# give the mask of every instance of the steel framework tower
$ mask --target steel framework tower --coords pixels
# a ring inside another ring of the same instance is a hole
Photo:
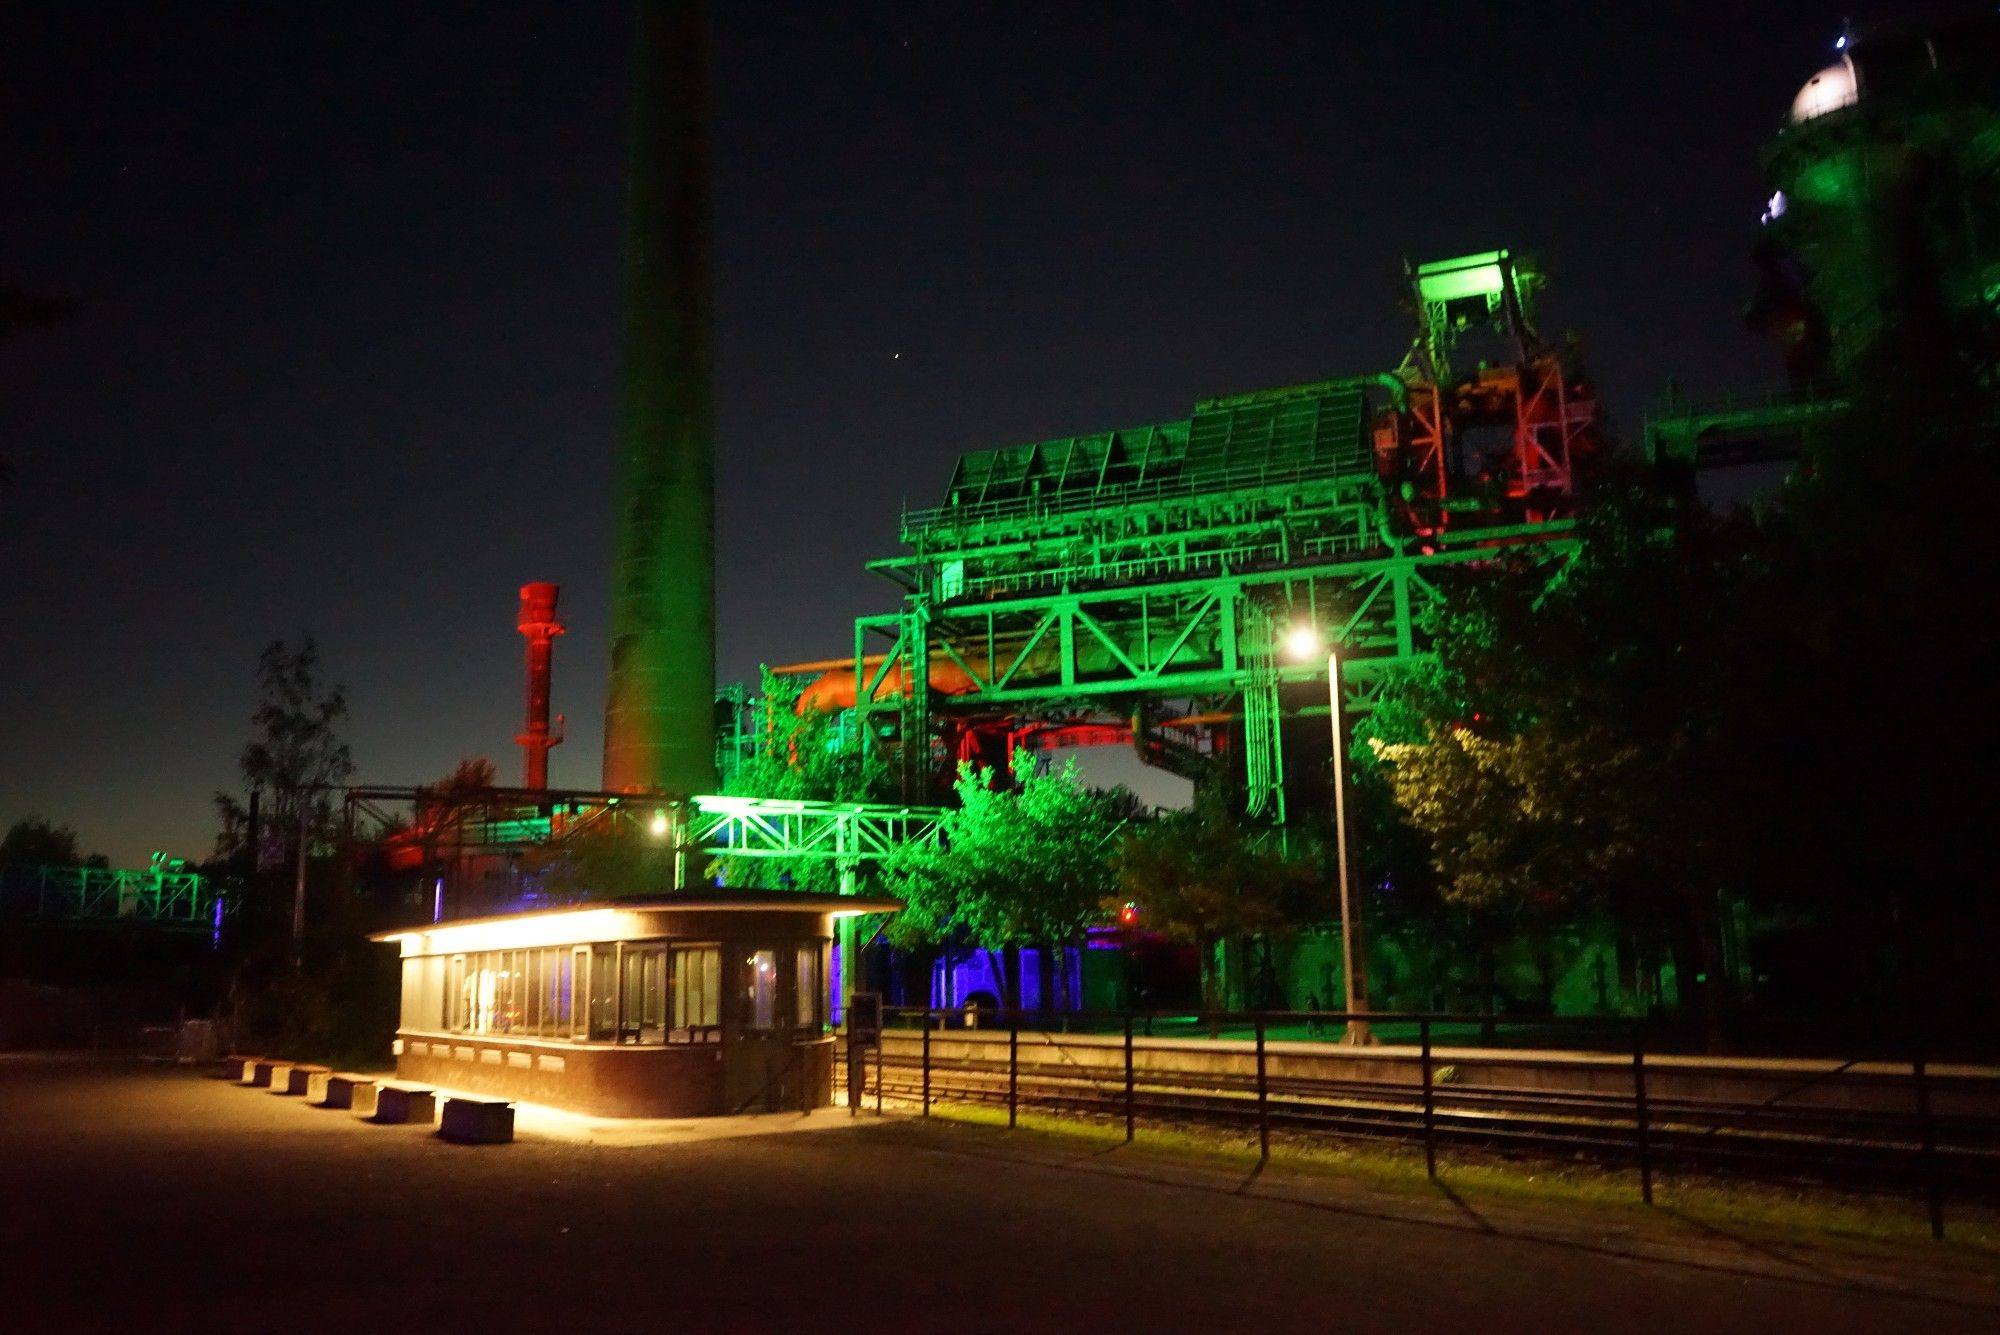
[[[714,541],[712,429],[712,301],[703,25],[700,0],[640,0],[630,154],[611,652],[603,775],[605,789],[693,794],[714,788]]]

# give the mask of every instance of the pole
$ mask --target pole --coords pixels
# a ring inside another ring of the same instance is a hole
[[[886,1044],[882,1036],[878,1035],[875,1044],[875,1091],[876,1105],[875,1110],[879,1116],[883,1110],[883,1054]]]
[[[1944,1236],[1941,1181],[1938,1174],[1935,1135],[1931,1112],[1927,1066],[1925,1059],[1919,1054],[1912,1063],[1920,1140],[1920,1158],[1925,1198],[1933,1240],[1942,1240]]]
[[[1260,1013],[1255,1020],[1257,1103],[1260,1160],[1269,1160],[1269,1127],[1265,1021]]]
[[[928,1005],[923,1013],[922,1054],[922,1116],[929,1117],[931,1102],[931,1046],[932,1012]]]
[[[1649,1138],[1649,1129],[1645,1079],[1643,1039],[1635,1033],[1633,1055],[1633,1073],[1637,1156],[1641,1175],[1642,1201],[1649,1206],[1653,1204],[1653,1174]]]
[[[1420,1022],[1421,1065],[1424,1145],[1427,1176],[1433,1180],[1437,1177],[1434,1138],[1435,1122],[1433,1058],[1429,1017],[1424,1017]]]
[[[292,918],[293,963],[295,968],[302,966],[305,907],[307,846],[308,838],[308,805],[303,792],[298,792],[299,804],[297,846],[295,866],[294,900]]]
[[[1341,1042],[1364,1046],[1376,1041],[1367,1020],[1352,1018],[1369,1010],[1365,974],[1365,953],[1359,940],[1360,922],[1354,903],[1346,796],[1346,780],[1339,663],[1337,653],[1330,649],[1327,660],[1329,687],[1332,769],[1343,961],[1344,1009],[1348,1014]]]
[[[1019,1011],[1015,1010],[1010,1013],[1009,1051],[1008,1123],[1010,1130],[1017,1126],[1018,1102],[1018,1061]]]
[[[1134,1024],[1133,1017],[1129,1009],[1124,1017],[1124,1063],[1125,1139],[1127,1144],[1132,1143],[1135,1137]]]

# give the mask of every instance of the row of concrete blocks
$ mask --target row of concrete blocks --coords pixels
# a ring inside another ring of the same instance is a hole
[[[454,1095],[439,1099],[434,1090],[417,1085],[353,1073],[335,1072],[329,1067],[261,1056],[232,1054],[220,1063],[216,1075],[235,1080],[245,1087],[265,1089],[275,1095],[300,1097],[313,1106],[349,1110],[369,1121],[385,1124],[436,1124],[440,1138],[462,1144],[502,1144],[513,1140],[514,1110],[512,1103]]]

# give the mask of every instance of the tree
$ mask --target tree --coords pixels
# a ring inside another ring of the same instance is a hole
[[[842,732],[839,715],[803,703],[803,687],[794,680],[776,675],[767,668],[762,673],[761,696],[755,715],[757,733],[750,751],[724,786],[728,794],[763,798],[841,802],[885,801],[893,784],[885,762]]]
[[[892,792],[892,779],[885,762],[842,731],[840,715],[802,704],[803,688],[793,680],[763,670],[762,695],[754,715],[756,731],[751,750],[724,784],[726,794],[767,799],[833,802],[870,802],[886,800]],[[841,868],[828,858],[743,858],[726,856],[715,859],[711,867],[729,885],[792,886],[801,889],[831,891],[839,888]]]
[[[556,900],[656,896],[674,890],[677,858],[692,857],[695,851],[675,842],[675,829],[670,823],[664,833],[654,833],[654,809],[641,798],[632,798],[597,810],[588,823],[567,833],[559,840],[528,850],[522,861],[523,872],[540,876],[543,892]]]
[[[0,867],[21,866],[108,867],[108,860],[101,854],[82,855],[75,830],[36,816],[29,816],[16,822],[0,840]]]
[[[1743,883],[1722,757],[1738,698],[1726,688],[1727,665],[1745,649],[1737,608],[1754,573],[1755,528],[1742,518],[1718,517],[1635,472],[1606,478],[1579,526],[1579,549],[1555,573],[1529,559],[1480,571],[1457,587],[1433,624],[1437,662],[1400,680],[1395,705],[1371,726],[1400,813],[1426,839],[1442,900],[1473,914],[1487,953],[1498,933],[1582,907],[1599,909],[1669,945],[1684,998],[1696,997],[1714,1039],[1730,1003],[1720,944],[1718,898]]]
[[[904,845],[884,865],[884,881],[907,905],[887,928],[890,941],[903,946],[963,946],[1005,953],[1002,966],[1011,1005],[1019,1004],[1019,947],[1038,946],[1048,949],[1074,944],[1103,915],[1103,904],[1115,885],[1113,861],[1117,833],[1129,814],[1129,802],[1118,794],[1086,790],[1073,761],[1050,773],[1039,770],[1033,752],[1024,748],[1015,753],[1010,786],[995,786],[991,769],[963,764],[954,787],[959,806],[945,814],[937,846]]]
[[[303,829],[308,840],[324,838],[331,832],[333,800],[328,788],[345,782],[355,772],[350,750],[337,731],[349,714],[344,686],[322,684],[317,643],[307,634],[294,649],[279,639],[263,649],[258,663],[259,703],[251,718],[257,733],[239,754],[239,768],[247,788],[263,794],[260,814],[276,837],[295,842]],[[214,801],[222,826],[217,843],[217,857],[229,858],[257,852],[247,847],[251,834],[248,808],[231,794],[217,792]]]
[[[1170,939],[1195,944],[1200,959],[1203,1006],[1227,1010],[1247,1000],[1228,963],[1246,941],[1262,941],[1268,958],[1270,939],[1338,914],[1337,902],[1323,872],[1306,858],[1289,858],[1276,849],[1258,844],[1255,832],[1238,821],[1217,792],[1205,790],[1191,810],[1167,813],[1127,831],[1118,852],[1117,875],[1122,898],[1137,905],[1141,920]],[[1276,985],[1267,972],[1266,989]]]

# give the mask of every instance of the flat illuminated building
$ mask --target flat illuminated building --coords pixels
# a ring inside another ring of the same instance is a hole
[[[746,890],[586,904],[568,908],[442,923],[379,934],[373,939],[399,944],[402,960],[401,1016],[395,1045],[398,1077],[439,1087],[612,1117],[686,1117],[826,1106],[831,1100],[834,1042],[828,1027],[828,967],[833,917],[900,909],[894,900],[797,892]]]

